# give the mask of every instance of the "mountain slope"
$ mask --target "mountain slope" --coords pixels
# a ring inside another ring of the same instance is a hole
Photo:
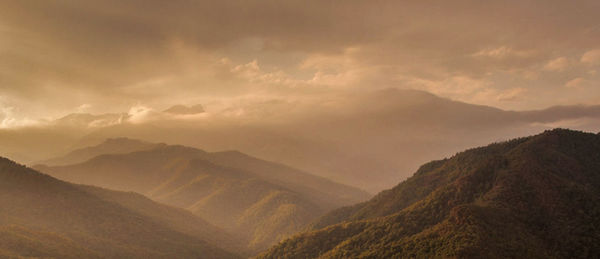
[[[553,130],[534,136],[465,151],[450,158],[425,164],[410,178],[390,190],[382,192],[370,201],[334,211],[325,216],[314,225],[317,230],[298,235],[281,243],[263,254],[260,258],[356,258],[369,257],[386,258],[395,257],[524,258],[597,258],[600,253],[600,135],[564,130]]]
[[[332,209],[367,199],[369,195],[355,188],[342,185],[281,165],[254,158],[235,151],[211,153],[189,147],[162,145],[150,150],[122,154],[102,155],[82,163],[73,165],[53,167],[38,166],[37,168],[58,178],[78,183],[95,185],[118,190],[142,193],[155,200],[171,205],[186,209],[216,225],[236,233],[245,239],[252,250],[258,251],[298,231],[315,219]]]
[[[224,249],[238,252],[241,246],[224,232],[185,211],[155,203],[138,194],[117,192],[88,186],[80,186],[61,181],[0,157],[0,217],[0,255],[9,256],[71,258],[239,258],[235,254]]]

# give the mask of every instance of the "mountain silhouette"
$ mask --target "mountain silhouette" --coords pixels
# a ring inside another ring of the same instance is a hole
[[[17,258],[23,257],[48,258],[240,258],[247,253],[237,238],[231,237],[222,230],[183,210],[159,204],[137,194],[112,191],[96,187],[77,185],[61,181],[4,158],[0,158],[0,257]]]
[[[109,154],[97,156],[85,162],[72,165],[50,167],[40,165],[35,168],[58,178],[76,183],[94,185],[117,190],[138,192],[160,202],[186,209],[215,225],[237,234],[246,240],[249,248],[256,251],[266,248],[287,236],[296,233],[318,217],[335,208],[366,200],[370,195],[355,188],[343,185],[282,165],[254,158],[236,151],[231,151],[211,153],[190,147],[159,144],[152,149],[124,154]]]
[[[494,144],[484,147],[467,150],[450,158],[425,164],[410,178],[391,189],[382,192],[367,202],[339,209],[329,213],[313,224],[313,230],[286,240],[262,254],[259,258],[423,258],[441,257],[470,258],[598,258],[600,254],[600,135],[560,129],[556,129],[537,135]]]

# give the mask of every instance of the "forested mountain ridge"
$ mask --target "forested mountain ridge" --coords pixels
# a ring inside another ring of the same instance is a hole
[[[221,230],[183,210],[159,204],[137,194],[112,191],[95,187],[76,185],[58,180],[25,167],[7,159],[0,158],[0,257],[16,258],[21,257],[66,258],[240,258],[248,252],[243,251],[241,243]]]
[[[596,134],[557,129],[541,134],[468,150],[450,158],[425,164],[410,178],[391,189],[383,192],[367,202],[336,210],[323,217],[313,225],[315,230],[288,239],[264,253],[258,258],[414,258],[448,257],[461,258],[597,258],[600,254],[600,136]]]
[[[182,146],[163,145],[151,149],[123,154],[113,154],[101,155],[79,164],[52,167],[40,166],[35,167],[58,178],[77,183],[94,185],[118,190],[138,192],[160,202],[186,209],[216,225],[239,235],[246,240],[249,248],[255,251],[267,248],[282,239],[297,232],[318,217],[330,210],[367,199],[369,195],[355,188],[343,185],[282,165],[262,160],[234,151],[210,153],[198,149]]]

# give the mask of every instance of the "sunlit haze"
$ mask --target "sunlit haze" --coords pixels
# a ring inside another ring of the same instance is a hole
[[[438,1],[425,3],[421,1],[133,1],[0,1],[0,104],[3,127],[31,124],[38,120],[55,118],[74,112],[104,113],[109,112],[126,112],[135,107],[162,110],[176,104],[203,104],[208,112],[217,112],[244,103],[260,104],[266,101],[294,101],[307,98],[314,99],[350,92],[362,92],[386,88],[417,89],[455,100],[513,110],[540,109],[556,105],[600,103],[600,30],[598,1]]]
[[[30,164],[64,153],[74,148],[101,143],[105,138],[123,137],[191,146],[212,151],[237,150],[303,169],[334,180],[374,191],[390,186],[410,175],[421,163],[453,154],[461,149],[557,127],[564,127],[597,132],[600,128],[600,74],[600,3],[596,1],[485,1],[440,1],[424,3],[417,1],[145,1],[0,1],[0,136],[4,141],[1,154]]]
[[[227,259],[258,258],[600,258],[600,0],[430,0],[217,0],[0,0],[0,258],[118,258]]]

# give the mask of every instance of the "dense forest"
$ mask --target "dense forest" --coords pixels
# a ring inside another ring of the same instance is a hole
[[[555,129],[535,136],[522,138],[464,151],[450,158],[425,164],[410,178],[391,189],[383,192],[367,202],[333,211],[313,224],[313,230],[286,240],[262,254],[259,258],[421,258],[444,257],[469,258],[593,258],[600,257],[600,135],[560,129]]]

